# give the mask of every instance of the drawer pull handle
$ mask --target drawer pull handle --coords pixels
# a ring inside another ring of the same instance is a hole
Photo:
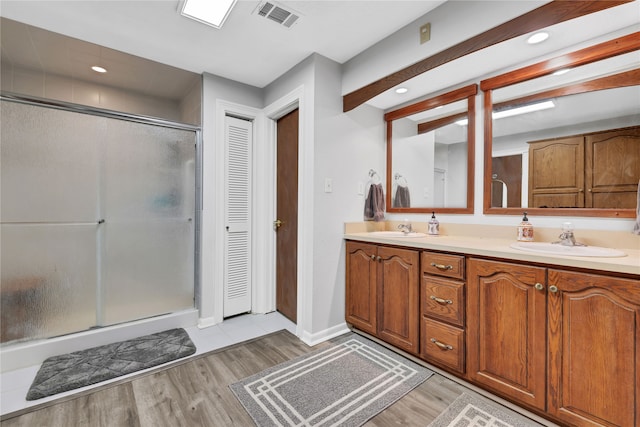
[[[448,350],[453,350],[453,348],[451,345],[445,344],[441,342],[434,338],[430,338],[432,339],[430,341],[440,348],[440,349],[450,351]]]
[[[440,270],[446,271],[448,270],[452,270],[453,268],[453,266],[451,265],[437,264],[433,262],[430,265]]]
[[[445,299],[437,297],[431,294],[430,299],[440,304],[453,304],[453,301],[449,299]]]

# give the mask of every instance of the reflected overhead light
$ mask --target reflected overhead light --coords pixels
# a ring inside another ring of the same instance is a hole
[[[555,106],[554,102],[550,100],[532,104],[531,104],[509,109],[499,111],[495,111],[491,114],[493,119],[497,119],[519,115],[548,109],[556,107]],[[468,119],[464,119],[454,122],[460,126],[464,126],[468,124]]]
[[[554,72],[551,74],[557,76],[562,75],[570,71],[572,69],[568,68],[563,68],[565,69],[561,69]]]
[[[236,2],[236,0],[185,0],[181,10],[181,14],[186,17],[216,28],[221,28]]]
[[[545,32],[539,32],[532,35],[527,39],[527,43],[532,44],[536,44],[544,41],[549,37],[549,33]]]
[[[104,67],[98,66],[92,66],[91,69],[96,72],[101,73],[106,73],[107,71]]]
[[[530,104],[510,109],[499,111],[494,111],[491,118],[496,119],[503,118],[522,114],[554,108],[555,106],[554,102],[549,100],[533,104]]]
[[[400,87],[395,90],[395,92],[399,94],[403,94],[408,92],[408,89],[404,87]]]

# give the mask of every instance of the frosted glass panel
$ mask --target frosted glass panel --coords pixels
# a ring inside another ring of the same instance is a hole
[[[27,339],[43,338],[85,330],[95,325],[96,307],[96,235],[97,225],[22,225],[2,224],[1,229],[0,251],[1,255],[1,307],[0,312],[1,318],[2,342]]]
[[[106,159],[105,215],[109,220],[128,219],[146,220],[150,218],[193,218],[195,205],[195,136],[194,132],[113,120],[109,123]]]
[[[97,222],[98,168],[98,146],[101,136],[105,131],[107,119],[76,113],[2,101],[1,106],[0,160],[2,202],[0,215],[3,222]]]
[[[196,132],[83,113],[17,103],[1,100],[0,159],[1,187],[0,198],[1,314],[2,342],[46,338],[182,310],[194,307],[195,223],[195,156]]]
[[[105,324],[112,324],[194,307],[194,237],[193,221],[151,221],[146,223],[134,222],[110,222],[105,225],[105,276],[103,292]]]

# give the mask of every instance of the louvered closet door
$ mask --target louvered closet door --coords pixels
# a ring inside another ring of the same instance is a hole
[[[224,317],[251,311],[251,238],[250,217],[252,122],[231,117],[226,117],[225,126],[226,159],[225,184],[225,221],[226,225],[225,240],[224,304]]]

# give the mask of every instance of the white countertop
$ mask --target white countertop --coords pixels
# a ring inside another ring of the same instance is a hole
[[[507,260],[541,263],[550,265],[572,267],[597,271],[612,272],[640,275],[640,249],[623,249],[627,256],[621,257],[581,257],[529,252],[509,247],[516,241],[512,239],[480,237],[449,236],[445,235],[407,238],[382,236],[367,232],[344,233],[344,239],[373,243],[400,246],[419,249],[440,251],[500,258]]]

